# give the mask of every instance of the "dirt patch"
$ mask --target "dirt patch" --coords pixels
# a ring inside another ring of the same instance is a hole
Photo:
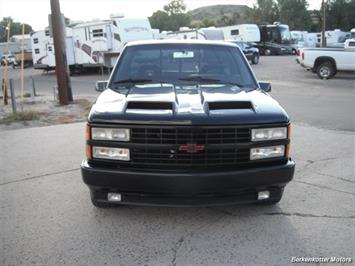
[[[73,103],[65,106],[59,105],[58,101],[53,99],[53,97],[45,96],[37,96],[39,97],[23,98],[23,102],[19,97],[17,100],[17,113],[13,115],[11,104],[5,106],[2,101],[0,104],[0,130],[7,130],[28,127],[48,126],[49,125],[62,124],[86,121],[92,105],[95,101],[96,97],[92,96],[86,96],[76,97]]]

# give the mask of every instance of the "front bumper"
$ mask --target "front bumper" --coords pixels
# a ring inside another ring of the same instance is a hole
[[[112,169],[93,167],[86,161],[82,162],[81,169],[83,181],[88,185],[95,195],[95,197],[103,201],[107,201],[107,193],[112,192],[121,193],[122,197],[121,204],[148,205],[193,206],[231,204],[257,201],[257,191],[268,189],[271,192],[270,199],[279,197],[280,189],[284,187],[293,177],[295,164],[292,160],[288,160],[286,164],[280,165],[224,172],[194,172],[188,173],[156,172],[147,172],[130,170]]]

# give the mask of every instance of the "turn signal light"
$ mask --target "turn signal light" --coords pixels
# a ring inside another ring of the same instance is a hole
[[[291,145],[290,143],[286,145],[285,156],[287,158],[289,157]],[[287,137],[290,142],[291,140],[291,125],[289,124],[287,128]]]
[[[86,155],[87,159],[91,159],[92,157],[92,152],[91,147],[87,142],[86,144]],[[87,124],[86,129],[86,141],[89,141],[91,138],[91,131],[89,126]]]

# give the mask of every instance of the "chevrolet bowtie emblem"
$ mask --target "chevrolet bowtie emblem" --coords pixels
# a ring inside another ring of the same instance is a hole
[[[185,145],[180,145],[179,150],[180,151],[184,151],[188,153],[196,153],[205,149],[205,145],[193,144],[183,144]]]

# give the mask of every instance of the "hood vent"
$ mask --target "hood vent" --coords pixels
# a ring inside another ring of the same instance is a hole
[[[156,110],[172,110],[173,108],[173,103],[171,102],[147,102],[139,101],[133,102],[135,101],[132,101],[128,102],[126,110],[127,109],[137,109]]]
[[[217,110],[236,109],[253,109],[253,107],[250,101],[226,101],[222,102],[210,102],[208,103],[209,109],[210,111]]]

